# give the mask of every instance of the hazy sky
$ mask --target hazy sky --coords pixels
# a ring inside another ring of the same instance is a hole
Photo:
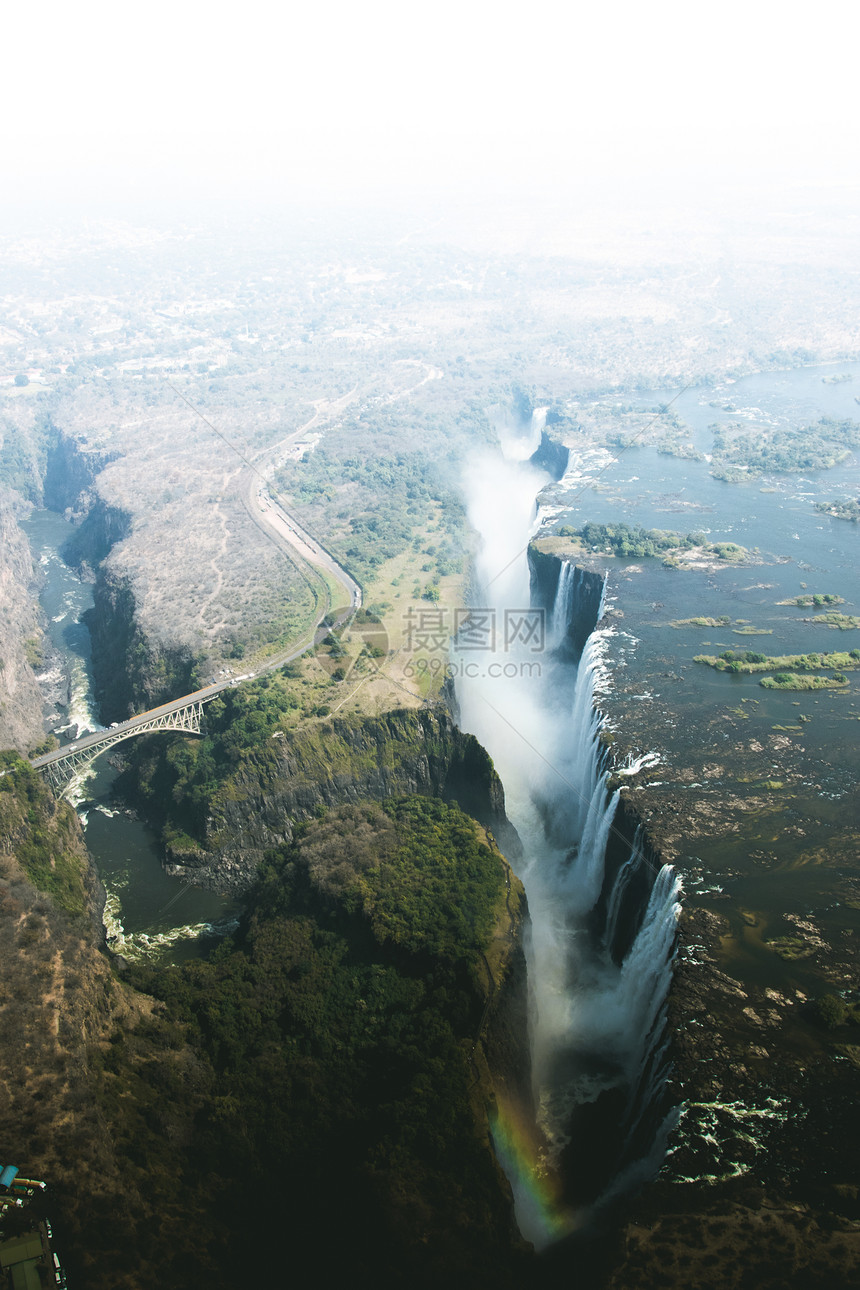
[[[802,180],[856,183],[860,153],[854,36],[847,3],[770,3],[578,2],[446,0],[431,4],[366,0],[269,4],[155,0],[140,5],[81,0],[77,3],[17,5],[4,14],[4,61],[0,89],[6,198],[58,192],[277,195],[421,186],[456,191],[488,181],[536,187],[584,176],[647,173],[659,179],[727,171],[753,177],[781,171]]]

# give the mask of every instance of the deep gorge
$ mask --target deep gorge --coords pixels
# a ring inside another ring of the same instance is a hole
[[[269,850],[287,845],[318,813],[370,798],[383,801],[404,792],[432,793],[457,802],[494,831],[515,863],[523,864],[522,845],[505,814],[502,787],[480,745],[440,714],[391,713],[379,720],[336,720],[322,725],[317,740],[300,735],[262,755],[266,730],[256,730],[259,750],[230,771],[223,790],[209,795],[205,812],[187,816],[183,804],[192,785],[180,786],[169,744],[159,741],[131,745],[120,787],[162,830],[171,871],[188,881],[220,889],[247,890]],[[574,717],[590,747],[569,800],[536,787],[533,796],[548,835],[558,846],[571,828],[580,830],[580,850],[594,852],[587,909],[583,907],[582,926],[620,972],[649,916],[657,862],[631,807],[607,788],[611,760],[600,742],[592,681],[600,660],[592,656],[605,593],[605,577],[529,548],[530,605],[545,615],[554,673],[562,686],[578,675]],[[594,1096],[573,1104],[562,1091],[556,1108],[543,1106],[539,1117],[561,1185],[558,1199],[563,1209],[591,1207],[635,1161],[649,1158],[669,1112],[661,1093],[665,1080],[664,1000],[641,1036],[640,1069],[624,1094],[611,1082]],[[186,655],[165,661],[164,651],[150,647],[137,626],[132,588],[117,583],[103,563],[129,530],[129,518],[88,494],[86,472],[80,468],[71,475],[79,492],[56,497],[84,517],[65,555],[80,568],[96,571],[95,606],[89,614],[97,692],[105,714],[119,717],[193,687],[193,661]],[[528,467],[534,471],[563,469],[544,432]],[[244,692],[234,697],[226,722],[246,716]],[[540,1060],[556,1067],[567,1059],[542,1053]],[[600,1066],[603,1058],[594,1047],[585,1064]],[[586,793],[591,798],[590,811],[580,809]],[[197,756],[198,741],[190,741],[188,750]],[[666,952],[665,934],[655,953]]]
[[[526,906],[492,839],[506,832],[502,789],[483,750],[440,711],[333,722],[281,749],[274,763],[250,751],[239,779],[245,794],[227,793],[219,831],[233,830],[247,914],[214,967],[131,966],[113,958],[121,983],[88,954],[82,966],[56,932],[43,932],[65,989],[67,1011],[94,994],[105,1002],[75,1049],[75,1097],[93,1105],[98,1149],[65,1151],[63,1133],[48,1154],[26,1103],[16,1104],[17,1150],[35,1172],[51,1177],[52,1219],[70,1275],[118,1285],[234,1286],[241,1275],[239,1229],[266,1218],[256,1257],[274,1276],[281,1265],[285,1209],[296,1223],[291,1241],[324,1240],[332,1194],[351,1210],[338,1243],[320,1257],[332,1276],[364,1267],[378,1285],[399,1284],[406,1269],[416,1285],[432,1286],[454,1266],[472,1268],[472,1284],[506,1285],[528,1255],[511,1224],[507,1192],[490,1149],[485,1110],[498,1093],[527,1100],[530,1086],[522,932]],[[370,938],[366,916],[354,907],[349,885],[362,827],[391,838],[403,849],[404,896],[387,896],[408,920],[392,944],[383,927]],[[469,889],[440,853],[435,881],[448,884],[438,903],[438,932],[429,910],[409,915],[411,888],[421,895],[439,829],[474,874]],[[327,857],[346,845],[349,861],[321,886],[303,882],[300,857],[320,833]],[[1,785],[10,802],[51,798],[35,776],[12,759]],[[69,1111],[62,1088],[49,1098],[38,1067],[43,1129]],[[38,908],[41,895],[9,868],[10,893]],[[168,765],[180,741],[154,740],[149,751]],[[20,1001],[36,1026],[43,999],[37,988]],[[462,908],[455,943],[445,920]],[[80,837],[72,812],[60,808],[69,830]],[[373,796],[390,806],[392,816],[366,804]],[[272,1079],[283,1096],[269,1107]],[[224,885],[225,867],[209,879]],[[462,814],[457,801],[484,821]],[[47,1048],[45,1063],[61,1060]]]
[[[460,722],[488,748],[505,785],[508,811],[524,847],[518,870],[526,888],[531,914],[529,969],[532,979],[531,1037],[539,1136],[527,1157],[513,1163],[513,1175],[553,1178],[554,1200],[541,1211],[519,1202],[520,1224],[539,1248],[587,1227],[657,1172],[676,1115],[665,1092],[668,1069],[667,1001],[676,933],[679,885],[670,867],[661,865],[628,804],[622,810],[595,698],[612,632],[601,628],[605,576],[526,547],[536,524],[535,500],[547,477],[533,455],[543,424],[538,412],[526,423],[499,422],[502,453],[477,458],[466,485],[470,521],[484,542],[476,559],[477,617],[505,624],[504,647],[475,650],[467,633],[459,641],[456,692]],[[527,612],[543,623],[543,640],[511,638],[507,625]],[[493,678],[494,657],[508,660],[503,684]]]

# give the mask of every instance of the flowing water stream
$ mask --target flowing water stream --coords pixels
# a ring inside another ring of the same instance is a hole
[[[236,903],[189,885],[163,871],[156,835],[141,821],[113,801],[112,787],[117,771],[106,754],[96,760],[91,771],[73,787],[71,798],[83,825],[87,843],[107,892],[105,926],[110,948],[132,960],[144,957],[177,960],[200,954],[234,924]],[[81,580],[60,558],[63,545],[75,528],[54,511],[37,510],[22,524],[44,577],[40,600],[46,616],[52,655],[40,679],[49,698],[48,726],[63,744],[72,742],[80,733],[103,729],[96,712],[92,686],[90,636],[82,615],[93,605],[93,586]]]

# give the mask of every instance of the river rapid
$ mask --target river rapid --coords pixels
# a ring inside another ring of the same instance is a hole
[[[145,958],[172,962],[200,955],[236,924],[236,903],[167,875],[162,866],[156,835],[130,811],[113,800],[112,789],[118,771],[105,753],[73,788],[70,796],[83,826],[86,840],[107,893],[104,921],[109,948],[131,960]],[[65,745],[85,732],[103,729],[96,712],[92,683],[90,635],[83,616],[93,603],[93,585],[81,580],[62,558],[62,547],[76,529],[62,517],[50,510],[35,510],[22,524],[43,577],[40,600],[46,619],[51,651],[40,681],[48,699],[46,726]]]

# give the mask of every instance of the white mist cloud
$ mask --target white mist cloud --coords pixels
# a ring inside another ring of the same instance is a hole
[[[84,0],[77,5],[22,6],[4,16],[6,62],[0,95],[5,186],[9,196],[36,186],[192,195],[337,193],[345,203],[358,191],[455,191],[480,185],[557,184],[634,169],[640,175],[786,172],[804,180],[855,180],[858,129],[847,5],[829,2],[815,8],[773,3],[698,5],[663,0],[647,5],[618,0],[600,5],[471,1],[408,5],[387,0],[274,7],[252,0],[242,5],[184,0],[127,6]]]

